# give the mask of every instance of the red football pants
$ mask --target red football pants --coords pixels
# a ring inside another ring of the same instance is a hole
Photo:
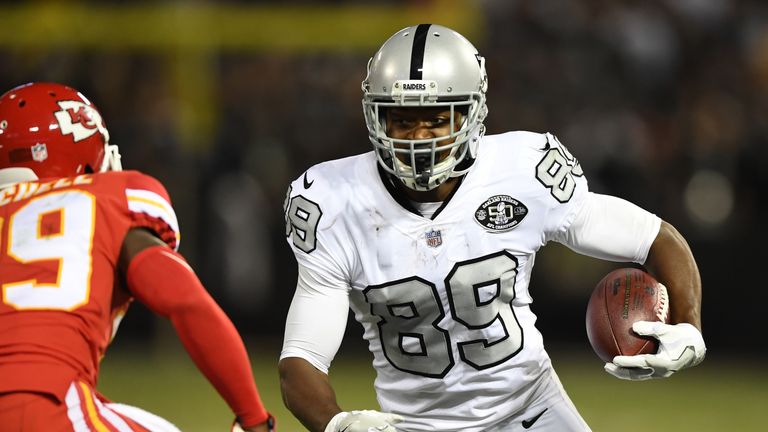
[[[94,390],[84,383],[77,381],[71,384],[63,402],[48,394],[27,392],[0,393],[0,430],[5,432],[150,432],[128,417],[116,412],[100,399]]]

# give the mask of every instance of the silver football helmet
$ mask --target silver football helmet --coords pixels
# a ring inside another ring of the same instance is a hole
[[[448,28],[433,23],[404,28],[389,38],[369,61],[366,79],[362,82],[364,114],[370,140],[374,147],[380,164],[386,172],[397,177],[408,188],[419,191],[432,190],[451,177],[461,176],[467,172],[476,156],[479,141],[485,130],[483,122],[487,114],[486,100],[487,80],[485,61],[470,42],[460,34]],[[427,139],[395,139],[387,135],[385,115],[386,109],[393,107],[443,107],[451,113],[450,124],[455,125],[455,115],[461,115],[461,126],[448,135]],[[450,144],[438,144],[452,140]]]

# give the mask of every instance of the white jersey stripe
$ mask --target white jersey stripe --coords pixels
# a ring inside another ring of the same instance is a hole
[[[108,425],[109,422],[105,422],[101,415],[97,412],[96,403],[95,404],[96,399],[90,386],[82,382],[76,382],[77,385],[82,393],[81,402],[81,406],[94,428],[96,432],[115,432]]]
[[[124,416],[129,418],[143,427],[154,432],[182,432],[177,427],[168,421],[154,414],[134,406],[116,403],[108,403],[106,407]]]
[[[71,423],[74,432],[106,432],[114,430],[121,432],[132,432],[133,430],[121,415],[129,418],[143,427],[156,432],[180,432],[180,430],[171,423],[153,414],[136,407],[114,403],[104,404],[97,398],[93,394],[85,384],[76,381],[71,383],[65,397],[65,401],[67,408],[67,415]],[[97,430],[92,430],[86,418],[89,414]],[[77,387],[81,386],[82,396]]]
[[[76,387],[76,382],[72,382],[65,396],[65,401],[67,408],[67,414],[70,421],[75,432],[90,432],[90,429],[87,424],[82,408],[81,400]]]
[[[105,418],[108,422],[120,432],[133,432],[132,428],[118,415],[106,406],[98,399],[94,399],[96,403],[97,408],[101,416]]]
[[[140,213],[145,213],[153,217],[159,218],[166,222],[176,234],[177,242],[177,248],[180,241],[180,234],[178,221],[175,213],[171,205],[162,196],[150,191],[139,189],[126,189],[126,195],[129,211]]]

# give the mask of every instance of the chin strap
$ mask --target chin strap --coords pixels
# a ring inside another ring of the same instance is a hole
[[[103,161],[101,166],[99,172],[114,171],[122,171],[121,156],[117,145],[105,144],[105,153]]]

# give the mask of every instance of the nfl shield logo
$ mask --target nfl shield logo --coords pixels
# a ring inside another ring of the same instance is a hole
[[[42,143],[38,143],[31,147],[32,159],[37,162],[42,162],[47,159],[48,155],[46,145]]]
[[[426,242],[429,247],[437,247],[442,244],[442,240],[441,231],[433,229],[425,233]]]

